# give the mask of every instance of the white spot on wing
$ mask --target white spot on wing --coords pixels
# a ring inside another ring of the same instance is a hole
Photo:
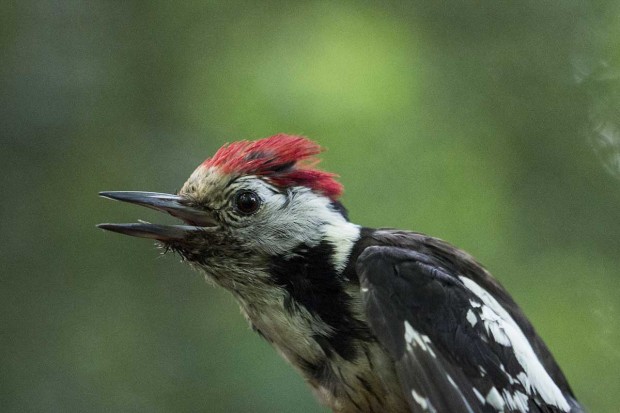
[[[424,351],[428,352],[432,357],[437,357],[433,350],[429,345],[431,342],[430,338],[427,336],[419,333],[410,325],[408,321],[404,321],[405,331],[405,339],[409,346],[416,347],[420,347]]]
[[[495,340],[502,344],[501,341],[507,341],[512,347],[517,359],[525,373],[521,373],[517,377],[528,393],[537,392],[545,403],[556,406],[563,411],[569,411],[570,407],[564,396],[556,384],[547,372],[534,352],[529,341],[509,313],[499,304],[495,298],[471,279],[461,276],[460,278],[466,287],[480,298],[485,305],[481,308],[484,315],[486,307],[486,319],[489,323],[489,329]],[[490,313],[495,313],[494,317]]]
[[[449,374],[446,373],[446,376],[449,382],[455,389],[459,389],[457,385]]]
[[[518,390],[511,394],[508,390],[503,390],[503,396],[507,406],[512,410],[514,410],[525,413],[529,411],[528,396]]]
[[[506,370],[504,364],[500,363],[500,367],[501,369],[506,375],[508,379],[510,384],[512,384],[516,383],[516,381]],[[521,374],[524,376],[526,375],[523,373],[519,373]]]
[[[486,397],[486,402],[495,408],[499,411],[503,411],[504,407],[504,403],[505,404],[503,399],[495,387],[492,387],[489,391]]]
[[[517,375],[517,378],[522,384],[526,390],[531,388],[532,386],[528,377],[526,373],[522,372]]]
[[[453,386],[461,398],[466,408],[469,413],[473,413],[473,411],[469,403],[462,393],[460,388],[458,386],[454,381],[450,375],[446,373],[446,377],[451,385]],[[475,389],[476,388],[472,389],[475,390]]]
[[[476,325],[477,321],[478,321],[476,316],[472,310],[470,308],[467,313],[466,318],[472,326],[472,327]]]
[[[414,390],[412,388],[411,393],[411,394],[415,402],[419,404],[422,409],[430,413],[436,413],[436,411],[428,399],[422,396]]]
[[[505,329],[506,329],[504,320],[494,311],[489,307],[484,304],[481,308],[481,312],[480,316],[487,332],[489,332],[495,340],[498,343],[504,346],[509,347],[512,345],[510,340],[506,333]]]
[[[411,325],[408,321],[404,321],[405,333],[404,337],[407,343],[407,350],[412,352],[414,347],[420,347],[423,351],[428,352],[431,356],[435,358],[437,357],[431,346],[431,339],[426,335],[418,333]],[[449,382],[455,389],[463,401],[463,406],[467,408],[467,412],[472,413],[474,412],[459,388],[450,375],[446,373],[446,377]],[[428,412],[435,412],[435,409],[428,403]],[[416,395],[412,389],[412,395],[418,404],[420,400],[416,398]],[[428,399],[419,399],[421,400],[428,401]]]
[[[482,404],[485,404],[485,399],[482,395],[478,390],[479,389],[473,388],[473,391],[475,395]]]
[[[404,321],[405,331],[405,338],[406,342],[411,343],[412,343],[416,334],[417,334],[408,321]]]

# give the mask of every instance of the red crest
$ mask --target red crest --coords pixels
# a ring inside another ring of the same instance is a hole
[[[204,161],[202,165],[206,167],[217,167],[225,174],[248,175],[255,175],[267,178],[274,184],[281,187],[294,186],[304,186],[322,193],[335,201],[342,193],[344,187],[335,179],[337,175],[314,168],[320,160],[314,156],[318,154],[323,150],[318,144],[304,137],[281,134],[273,136],[255,141],[240,141],[225,145],[218,150],[213,157]]]

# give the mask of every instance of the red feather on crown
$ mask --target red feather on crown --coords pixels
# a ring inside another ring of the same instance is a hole
[[[282,134],[273,136],[255,141],[240,141],[225,145],[218,150],[214,156],[204,161],[202,165],[206,167],[216,167],[226,174],[255,175],[267,178],[274,184],[281,187],[292,186],[304,186],[322,193],[335,201],[342,193],[344,187],[335,179],[337,175],[314,168],[320,160],[314,156],[323,150],[318,144],[304,137]]]

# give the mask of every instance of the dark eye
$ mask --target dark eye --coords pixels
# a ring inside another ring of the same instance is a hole
[[[242,191],[236,194],[235,199],[235,206],[238,211],[242,213],[247,215],[255,213],[259,208],[261,204],[261,199],[254,191]]]

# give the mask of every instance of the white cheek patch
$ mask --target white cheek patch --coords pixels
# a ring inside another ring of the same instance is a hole
[[[296,247],[303,245],[314,247],[322,241],[328,242],[333,248],[333,252],[330,257],[331,262],[337,272],[344,270],[355,242],[359,239],[361,230],[359,226],[349,222],[337,211],[331,205],[331,200],[306,188],[297,187],[292,188],[288,194],[276,193],[263,182],[257,179],[253,180],[247,179],[244,186],[257,192],[263,201],[263,205],[256,215],[248,219],[248,224],[236,229],[248,243],[252,243],[250,247],[265,250],[268,254],[285,255],[290,254]]]
[[[556,384],[542,365],[525,335],[507,311],[501,306],[497,300],[474,281],[466,277],[459,277],[466,287],[482,300],[481,313],[482,322],[485,328],[499,344],[512,348],[516,358],[524,372],[519,374],[517,378],[521,383],[528,394],[537,393],[547,404],[555,406],[562,411],[569,411],[570,407],[566,399]],[[512,405],[521,406],[525,398],[517,392],[511,395],[504,394],[502,405],[504,401]],[[489,403],[496,400],[495,394],[489,394],[486,398]]]
[[[360,237],[361,231],[359,226],[346,221],[344,218],[339,219],[336,217],[329,224],[325,226],[324,233],[324,239],[330,243],[334,249],[334,253],[331,259],[334,266],[337,272],[343,271],[348,262],[349,257],[355,243]]]

